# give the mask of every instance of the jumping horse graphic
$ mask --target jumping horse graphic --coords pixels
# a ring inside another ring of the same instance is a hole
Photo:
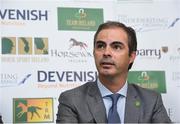
[[[21,110],[17,115],[18,118],[21,118],[22,115],[29,112],[31,113],[31,121],[33,118],[35,113],[40,119],[40,116],[38,112],[37,111],[37,110],[41,110],[42,108],[35,106],[31,106],[27,107],[27,106],[20,102],[19,103],[17,106],[19,108],[21,108]]]
[[[75,46],[79,46],[82,50],[82,48],[86,51],[87,44],[76,40],[77,39],[72,38],[68,41],[72,42],[72,43],[69,48],[70,49]]]

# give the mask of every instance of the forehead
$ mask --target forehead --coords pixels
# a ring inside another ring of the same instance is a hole
[[[121,28],[107,28],[109,29],[104,29],[99,32],[97,36],[96,41],[100,41],[99,40],[107,42],[118,41],[125,42],[123,43],[128,43],[128,37],[126,32]]]

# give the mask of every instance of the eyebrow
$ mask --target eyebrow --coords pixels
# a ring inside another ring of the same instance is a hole
[[[121,41],[114,41],[110,44],[114,45],[112,44],[117,44],[124,45]],[[97,43],[95,44],[100,43],[105,43],[105,41],[99,40],[95,42]]]
[[[121,41],[114,41],[110,44],[114,45],[112,44],[117,44],[124,45]]]
[[[100,40],[99,40],[94,43],[106,43],[104,41]]]

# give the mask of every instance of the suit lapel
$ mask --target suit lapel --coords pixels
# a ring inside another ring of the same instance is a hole
[[[103,123],[107,122],[106,112],[102,97],[101,96],[100,92],[98,88],[97,83],[92,83],[92,86],[91,84],[88,90],[88,97],[87,95],[88,106],[94,118],[97,123]]]
[[[125,112],[125,118],[124,122],[127,123],[138,123],[139,119],[140,110],[141,106],[141,102],[138,96],[136,91],[134,91],[136,90],[132,87],[133,86],[128,84],[128,88],[126,101]]]

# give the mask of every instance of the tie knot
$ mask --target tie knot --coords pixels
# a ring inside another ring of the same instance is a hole
[[[117,102],[119,98],[121,95],[116,93],[117,94],[107,95],[112,99],[112,103],[113,105],[117,104]]]

